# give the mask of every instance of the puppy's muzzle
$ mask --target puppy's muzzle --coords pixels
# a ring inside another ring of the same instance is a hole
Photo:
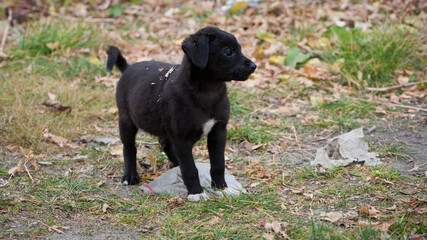
[[[251,61],[249,61],[248,65],[251,71],[252,74],[256,69],[257,67],[257,65]]]
[[[252,60],[246,59],[241,66],[233,75],[233,80],[243,81],[248,79],[250,75],[254,72],[257,67],[256,64],[251,61]]]

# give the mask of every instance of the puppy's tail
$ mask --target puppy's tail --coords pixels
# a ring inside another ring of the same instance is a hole
[[[114,65],[118,66],[117,67],[122,73],[127,69],[128,65],[127,61],[126,60],[122,55],[120,51],[117,47],[113,46],[109,46],[109,50],[108,48],[107,53],[108,56],[106,66],[108,72],[108,76],[110,74],[112,70]]]

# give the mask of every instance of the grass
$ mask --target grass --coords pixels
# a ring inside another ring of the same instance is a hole
[[[411,160],[410,154],[414,152],[416,150],[409,148],[409,147],[393,143],[389,143],[391,144],[380,144],[379,146],[375,147],[374,151],[378,152],[380,157],[385,158],[390,158],[398,160]]]
[[[419,33],[414,32],[402,25],[388,23],[374,27],[368,32],[364,32],[360,29],[356,28],[349,30],[343,27],[333,26],[324,34],[333,39],[334,45],[332,49],[326,49],[324,52],[324,58],[332,64],[339,62],[342,77],[342,81],[354,86],[361,88],[368,87],[377,87],[394,85],[398,84],[397,80],[396,70],[420,70],[427,64],[427,59],[422,52],[425,51],[419,37]],[[413,80],[422,76],[414,76]]]
[[[74,24],[67,24],[60,22],[56,24],[50,24],[42,22],[33,24],[24,32],[23,36],[11,51],[11,58],[8,68],[9,75],[0,75],[2,92],[0,97],[6,117],[1,119],[2,133],[3,142],[13,143],[27,147],[36,152],[44,152],[49,144],[42,140],[42,134],[45,129],[49,129],[54,134],[62,136],[70,140],[74,140],[79,137],[85,132],[92,132],[94,128],[89,125],[94,119],[99,117],[102,110],[114,106],[113,94],[105,87],[95,82],[95,78],[101,76],[106,73],[101,66],[100,60],[94,61],[91,55],[84,52],[96,50],[101,39],[95,36],[94,31],[91,27],[82,23]],[[70,114],[51,111],[40,104],[48,98],[48,93],[53,93],[61,103],[73,107]],[[56,47],[48,47],[53,41],[57,41]],[[114,118],[108,114],[101,114],[103,118]],[[69,54],[75,57],[63,57]]]
[[[361,100],[355,100],[343,96],[337,101],[329,102],[322,104],[320,107],[314,108],[319,110],[320,118],[321,120],[317,122],[309,123],[309,126],[325,127],[330,126],[338,126],[339,132],[345,132],[352,129],[357,128],[362,126],[365,119],[371,120],[370,123],[374,122],[376,116],[374,112],[375,112],[375,107],[377,104]]]
[[[343,232],[338,228],[326,223],[318,221],[312,221],[310,225],[311,225],[310,231],[308,233],[307,239],[315,240],[328,239],[381,239],[380,235],[376,229],[370,227],[354,229],[354,230],[347,232]]]
[[[311,220],[294,216],[290,213],[297,211],[304,216],[309,213],[309,209],[331,209],[346,211],[358,208],[360,203],[349,198],[360,195],[369,203],[370,196],[357,189],[358,183],[347,178],[351,175],[359,175],[358,181],[363,181],[373,173],[380,177],[382,172],[387,176],[387,168],[368,168],[360,167],[351,169],[342,168],[320,174],[306,168],[296,168],[294,174],[285,176],[286,182],[292,179],[296,189],[304,189],[305,193],[320,191],[324,194],[312,200],[299,193],[288,193],[284,196],[276,183],[265,183],[252,190],[250,194],[244,194],[236,198],[217,199],[199,202],[185,202],[183,206],[167,203],[171,196],[143,196],[136,187],[123,188],[116,180],[111,179],[99,186],[100,178],[90,178],[97,170],[85,173],[71,172],[67,175],[55,173],[51,174],[43,172],[33,175],[34,181],[24,175],[11,179],[11,184],[4,190],[9,192],[8,204],[1,204],[0,211],[7,213],[1,217],[5,222],[9,222],[14,218],[12,214],[21,214],[25,212],[44,212],[39,216],[34,216],[33,221],[40,221],[49,226],[68,226],[78,224],[77,215],[83,213],[94,217],[99,216],[109,219],[116,225],[132,229],[144,228],[148,231],[143,234],[144,238],[155,238],[160,236],[171,238],[261,238],[265,232],[263,222],[270,221],[288,222],[292,224],[283,229],[291,239],[380,239],[382,233],[377,229],[370,227],[356,227],[349,230],[315,218]],[[405,235],[409,230],[425,234],[426,228],[414,223],[413,216],[404,213],[397,222],[392,225],[390,235],[394,238]],[[18,236],[25,237],[48,234],[45,230],[29,223],[22,223],[27,226],[27,232],[3,232],[3,236]],[[380,183],[372,182],[368,193],[378,192],[396,195],[396,190],[381,187]],[[74,221],[70,221],[59,216],[69,213]],[[88,162],[97,162],[97,155],[92,155]],[[399,185],[400,178],[388,179]],[[105,213],[101,208],[104,204],[109,205]],[[339,185],[340,179],[347,179],[343,185]],[[320,185],[315,183],[325,181],[329,183]],[[93,224],[91,228],[97,228],[99,224]],[[420,221],[425,221],[425,217],[421,216]],[[20,190],[12,186],[22,186]],[[84,234],[92,234],[90,230]],[[334,190],[330,193],[327,189]],[[20,197],[18,202],[16,196]]]
[[[398,186],[406,185],[423,186],[424,178],[407,180],[389,167],[352,166],[326,170],[309,166],[287,165],[288,154],[298,147],[290,129],[295,125],[301,146],[323,129],[337,129],[341,132],[374,123],[377,117],[374,112],[376,104],[347,97],[315,107],[303,106],[297,116],[284,116],[263,111],[275,101],[286,98],[291,100],[308,98],[313,90],[296,85],[278,84],[276,89],[246,88],[234,85],[230,86],[231,117],[228,138],[228,168],[245,186],[249,193],[235,198],[214,199],[200,202],[184,201],[183,206],[170,203],[172,196],[144,196],[136,186],[123,187],[120,181],[123,166],[118,157],[110,155],[111,146],[88,142],[76,150],[61,148],[43,139],[43,131],[47,129],[54,134],[75,142],[83,141],[87,135],[91,137],[117,137],[117,116],[107,110],[114,106],[114,86],[96,81],[105,74],[102,64],[106,60],[96,54],[101,44],[108,45],[102,38],[101,29],[84,23],[69,24],[60,21],[49,24],[42,19],[26,29],[18,43],[10,50],[9,63],[0,75],[0,106],[2,113],[0,120],[0,214],[0,238],[50,238],[53,227],[63,226],[70,227],[63,235],[74,234],[78,237],[87,236],[115,236],[150,239],[226,239],[260,239],[272,236],[278,239],[282,236],[265,229],[265,223],[275,221],[282,224],[281,230],[292,239],[378,239],[386,234],[372,226],[359,226],[357,220],[380,221],[390,218],[399,218],[386,233],[393,239],[405,238],[414,233],[425,233],[425,215],[410,214],[419,210],[411,201],[421,205],[424,192],[420,190],[411,197],[401,193]],[[27,164],[28,170],[10,178],[7,171],[30,151],[46,155],[39,162],[49,162],[53,165],[41,165],[40,171]],[[151,152],[154,156],[159,169],[164,172],[168,163],[165,156],[154,146],[144,142],[156,142],[153,137],[138,134],[138,149],[144,153]],[[347,221],[345,226],[318,219],[318,211],[356,211],[359,215],[355,222]],[[54,93],[60,102],[73,108],[70,114],[52,111],[40,104]],[[361,204],[370,204],[381,210],[380,218],[376,219],[360,214]],[[259,167],[268,177],[263,178],[244,173],[249,164],[261,160]],[[383,152],[386,157],[399,156],[404,149],[386,146]],[[205,139],[195,146],[205,152],[195,151],[196,160],[206,159]],[[299,121],[307,113],[320,116],[314,123],[303,125]],[[266,145],[254,152],[242,148],[243,141]],[[308,28],[294,34],[303,36],[315,30]],[[195,17],[202,19],[209,18],[210,12]],[[144,155],[140,160],[146,163],[148,157]],[[389,210],[393,205],[397,206],[395,210]],[[308,160],[313,156],[303,155]],[[279,149],[272,152],[272,146]],[[319,87],[316,92],[325,90]]]
[[[19,40],[16,46],[10,51],[13,58],[35,57],[46,56],[60,56],[69,52],[70,51],[88,48],[93,48],[99,45],[99,38],[95,38],[95,31],[89,26],[83,23],[73,24],[67,24],[64,22],[52,23],[49,18],[45,21],[37,22],[30,24]]]

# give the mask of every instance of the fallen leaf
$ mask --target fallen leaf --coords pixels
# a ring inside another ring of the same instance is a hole
[[[427,235],[425,234],[416,234],[411,236],[410,237],[409,235],[408,240],[427,240],[427,238],[425,238]]]
[[[46,43],[46,45],[49,49],[54,50],[58,48],[59,46],[59,41],[55,41],[55,42]]]
[[[15,166],[17,167],[12,167],[12,168],[8,170],[8,174],[13,176],[14,175],[17,173],[20,168],[19,166]]]
[[[321,106],[324,102],[324,100],[322,96],[309,96],[309,99],[312,107],[314,107]]]
[[[123,146],[124,145],[121,144],[117,145],[109,149],[110,154],[114,156],[117,156],[119,161],[119,162],[124,163],[123,156]]]
[[[312,59],[308,60],[304,66],[309,66],[321,69],[324,71],[326,71],[330,69],[330,66],[326,63],[322,61],[318,58],[310,58]]]
[[[303,53],[303,51],[295,47],[292,47],[289,51],[288,55],[286,56],[284,64],[287,66],[295,67],[298,65],[296,64],[301,64],[307,61],[312,55],[311,53],[306,53],[308,54]]]
[[[275,236],[273,235],[275,234],[269,233],[263,233],[262,237],[268,240],[273,240]]]
[[[387,232],[392,225],[398,220],[397,218],[393,218],[384,222],[375,222],[360,220],[358,221],[357,225],[362,226],[367,226],[371,227],[376,228],[384,232]]]
[[[12,168],[8,170],[8,174],[12,176],[16,174],[17,173],[33,172],[39,170],[40,168],[37,162],[37,160],[45,157],[45,155],[43,154],[39,154],[37,155],[30,151],[25,158],[21,158],[17,165],[18,166],[12,167]],[[34,168],[34,170],[29,170],[25,164],[27,163],[30,163]]]
[[[174,197],[169,200],[168,199],[169,204],[177,206],[180,206],[185,205],[186,202],[181,198],[177,196],[175,197]]]
[[[101,66],[102,64],[101,60],[95,55],[92,55],[89,60],[90,63],[95,66]]]
[[[345,218],[348,219],[353,220],[357,219],[359,215],[357,211],[353,210],[351,210],[345,213]]]
[[[247,6],[248,8],[249,2],[245,1],[237,1],[239,2],[235,2],[232,7],[231,6],[230,12],[234,13],[241,10],[245,9]]]
[[[398,83],[400,84],[404,84],[409,82],[409,80],[410,80],[408,76],[399,75],[397,79]]]
[[[49,100],[54,101],[56,100],[57,96],[55,94],[48,92],[48,96]]]
[[[296,114],[300,112],[300,108],[298,107],[292,107],[282,106],[276,109],[267,110],[267,112],[271,113],[275,113],[286,116],[293,116],[298,115]]]
[[[267,144],[258,144],[260,145],[255,145],[251,147],[252,152],[253,150],[257,150],[257,149],[261,148]]]
[[[271,222],[267,222],[264,227],[267,231],[269,231],[273,230],[274,233],[278,234],[280,232],[281,228],[281,224],[279,222],[275,221]]]
[[[380,212],[373,207],[372,206],[364,205],[362,205],[360,210],[362,213],[367,214],[372,217],[376,217],[380,215]]]
[[[213,216],[213,218],[206,224],[209,226],[211,226],[221,224],[221,219],[217,216]]]
[[[275,55],[274,55],[268,58],[268,60],[269,63],[280,65],[283,65],[285,60],[285,56]]]
[[[108,111],[108,113],[114,115],[118,113],[118,109],[115,105],[114,107],[111,107]]]
[[[331,67],[333,72],[337,73],[341,72],[341,68],[345,66],[345,60],[344,58],[340,58],[338,59],[333,63]]]
[[[341,212],[331,212],[325,213],[327,212],[321,212],[319,215],[320,218],[328,221],[334,223],[343,218],[343,213]]]
[[[279,222],[275,221],[273,221],[272,224],[272,228],[273,230],[276,234],[280,232],[281,228],[281,224]]]
[[[99,187],[100,187],[105,184],[105,179],[103,179],[99,181],[96,185]]]
[[[66,147],[74,149],[78,148],[77,144],[71,143],[66,139],[63,137],[54,135],[50,133],[48,129],[45,129],[43,133],[43,135],[44,139],[57,145],[61,147]]]
[[[25,67],[24,72],[28,75],[32,73],[32,64],[30,64],[26,69]]]
[[[417,193],[418,192],[416,188],[408,186],[404,186],[400,188],[400,192],[407,195],[413,195]]]
[[[177,39],[172,41],[175,45],[180,46],[181,46],[183,41],[184,41],[184,38],[179,38],[181,39]]]
[[[313,34],[309,34],[306,36],[307,40],[307,45],[312,48],[315,49],[322,49],[327,48],[332,46],[332,43],[328,38],[324,37],[320,37],[319,35]]]
[[[382,114],[386,115],[387,113],[384,109],[384,108],[380,106],[376,106],[375,109],[375,113]]]
[[[102,212],[105,213],[106,213],[107,209],[111,207],[106,203],[104,203],[102,207]]]
[[[71,112],[72,108],[69,106],[64,105],[58,101],[56,100],[46,100],[41,104],[52,109],[58,110],[59,111],[68,113]]]
[[[395,218],[391,218],[393,219],[390,219],[377,225],[375,225],[371,226],[379,229],[384,232],[390,231],[389,230],[389,228],[399,219]]]

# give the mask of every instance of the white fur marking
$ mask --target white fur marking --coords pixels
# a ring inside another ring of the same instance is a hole
[[[203,126],[203,136],[207,136],[211,130],[213,126],[214,126],[216,122],[215,119],[211,119],[207,121]]]
[[[208,199],[209,197],[206,192],[203,191],[202,193],[198,194],[191,194],[187,196],[187,199],[190,201],[199,201],[204,199]]]

